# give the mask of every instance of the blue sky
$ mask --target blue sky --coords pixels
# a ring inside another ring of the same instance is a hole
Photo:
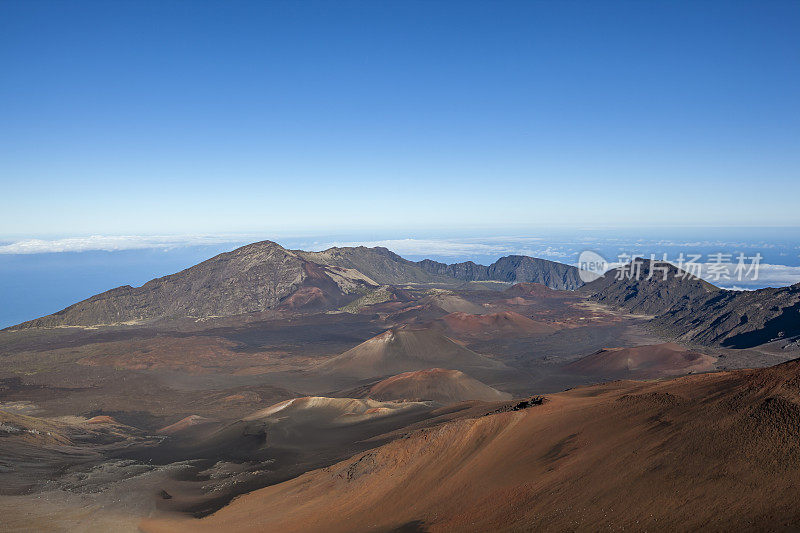
[[[8,239],[53,235],[381,230],[549,225],[800,225],[800,42],[800,2],[600,2],[196,2],[180,1],[56,2],[0,1],[0,186],[0,236]]]

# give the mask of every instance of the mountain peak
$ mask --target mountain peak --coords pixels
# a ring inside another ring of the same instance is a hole
[[[285,248],[276,242],[269,240],[262,240],[242,246],[232,251],[241,253],[255,250],[270,249],[275,249],[286,250]]]
[[[334,271],[307,261],[272,241],[260,241],[220,254],[180,272],[151,280],[139,288],[127,286],[110,290],[75,304],[57,313],[22,324],[21,327],[82,326],[108,325],[144,322],[158,319],[224,317],[265,311],[276,308],[286,302],[288,308],[307,307],[333,307],[343,305],[376,284],[362,275],[344,270]]]
[[[337,309],[380,285],[417,285],[456,287],[464,280],[535,281],[554,288],[575,289],[580,283],[575,267],[522,256],[506,268],[502,259],[488,268],[471,262],[449,265],[428,261],[417,263],[405,259],[385,247],[333,247],[321,252],[290,250],[271,240],[263,240],[220,254],[182,271],[151,280],[140,287],[123,286],[99,294],[56,313],[21,324],[17,327],[87,326],[127,324],[169,319],[225,317],[272,310]]]
[[[708,345],[719,344],[736,348],[747,348],[782,338],[800,335],[797,316],[800,305],[800,284],[776,289],[769,288],[752,291],[732,291],[719,288],[668,263],[641,259],[638,270],[632,270],[631,263],[608,272],[603,276],[587,284],[581,289],[598,302],[635,313],[655,316],[650,325],[661,334],[682,341]]]
[[[679,306],[691,308],[693,303],[704,300],[712,293],[717,293],[722,290],[678,268],[670,263],[643,259],[636,263],[632,262],[609,271],[599,278],[585,285],[581,290],[591,295],[593,299],[601,303],[625,309],[633,313],[652,315],[659,315]]]
[[[490,401],[510,400],[511,395],[493,388],[481,382],[458,370],[453,370],[438,368],[431,368],[422,370],[407,372],[392,376],[377,383],[369,389],[368,396],[376,400],[435,401],[441,402],[446,404],[471,400]]]

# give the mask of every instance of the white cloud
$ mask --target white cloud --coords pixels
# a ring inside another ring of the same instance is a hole
[[[418,256],[427,255],[456,256],[464,256],[506,254],[513,253],[513,247],[501,244],[488,244],[469,242],[473,240],[423,239],[406,238],[408,239],[396,239],[365,241],[333,242],[325,243],[316,247],[319,251],[332,247],[345,247],[358,246],[375,247],[379,246],[387,248],[400,255],[414,255]]]
[[[0,246],[0,254],[25,254],[97,251],[116,251],[140,249],[168,249],[182,246],[199,245],[211,245],[241,242],[247,241],[249,237],[240,235],[227,236],[213,235],[146,236],[134,235],[111,236],[103,235],[93,235],[84,237],[74,237],[49,240],[41,239],[27,239]]]
[[[755,288],[770,287],[782,287],[800,283],[800,266],[792,266],[762,263],[758,265],[757,274],[757,279],[753,279],[753,274],[743,273],[740,280],[736,271],[737,263],[698,263],[700,267],[699,277],[717,286],[733,290],[751,290]],[[620,262],[607,263],[607,271],[623,266]],[[713,272],[720,272],[720,277]],[[575,266],[579,266],[576,262]]]
[[[759,278],[756,283],[762,286],[779,286],[792,285],[800,282],[800,267],[775,264],[761,264],[759,270]]]
[[[522,238],[508,238],[489,237],[483,238],[421,239],[410,238],[362,241],[341,241],[317,243],[312,248],[318,251],[333,247],[365,246],[370,247],[384,247],[402,256],[419,257],[439,256],[454,260],[478,260],[482,257],[490,256],[525,255],[535,257],[560,259],[573,255],[571,250],[544,244],[541,238],[536,237]]]
[[[422,239],[413,238],[357,241],[339,241],[300,245],[306,249],[321,250],[334,246],[383,246],[403,256],[447,258],[450,262],[472,260],[516,254],[567,262],[577,256],[580,246],[574,242],[548,243],[540,237],[491,237],[436,238]],[[171,249],[185,246],[239,244],[261,240],[264,236],[255,234],[230,234],[224,235],[199,234],[195,235],[123,235],[119,236],[99,235],[53,239],[29,239],[0,244],[0,254],[25,254],[96,251],[115,251],[145,249]],[[776,264],[760,264],[758,280],[746,279],[740,280],[734,275],[736,264],[728,264],[729,278],[716,279],[709,272],[709,266],[706,262],[703,266],[701,277],[715,285],[740,289],[768,286],[784,286],[800,283],[800,266],[791,266]],[[609,268],[620,266],[620,262],[611,262]]]
[[[128,235],[115,236],[107,235],[98,235],[52,239],[27,239],[9,243],[0,244],[0,254],[25,254],[92,251],[116,251],[140,249],[168,249],[182,246],[245,243],[261,240],[264,236],[252,234],[237,234],[233,235],[164,235],[160,236]],[[540,242],[540,238],[506,238],[491,237],[486,239],[473,238],[455,239],[417,239],[413,238],[359,241],[331,241],[306,245],[307,249],[321,250],[335,246],[350,246],[385,247],[401,255],[433,255],[470,258],[479,255],[501,255],[518,254],[560,257],[567,255],[556,248],[542,245],[539,249],[530,245]]]

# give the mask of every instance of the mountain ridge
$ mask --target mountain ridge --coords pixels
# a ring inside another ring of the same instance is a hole
[[[719,345],[736,348],[749,348],[775,340],[800,335],[800,283],[788,287],[759,289],[751,291],[735,291],[720,288],[684,272],[671,264],[643,260],[640,275],[627,277],[631,265],[620,267],[585,285],[580,290],[597,302],[637,314],[654,315],[650,326],[659,333],[679,341],[704,345]],[[662,268],[667,270],[667,277],[664,281]],[[651,275],[657,268],[659,273]]]
[[[135,324],[164,319],[200,319],[235,316],[279,309],[290,310],[336,310],[382,285],[418,285],[458,287],[464,280],[445,274],[434,272],[383,247],[335,247],[319,252],[289,250],[272,241],[259,241],[213,257],[181,271],[151,280],[139,287],[127,285],[111,289],[71,305],[57,312],[12,326],[7,330],[41,327],[77,326],[86,327],[108,325]],[[541,263],[550,269],[541,275],[556,282],[561,278],[551,272],[571,272],[568,277],[577,277],[577,268],[522,256],[513,256],[524,276],[535,277],[531,270]],[[504,272],[507,278],[517,276],[507,269],[496,268],[493,272]]]
[[[377,284],[359,272],[339,267],[323,267],[305,260],[271,241],[260,241],[218,255],[179,272],[151,280],[139,287],[123,286],[96,295],[72,305],[56,313],[20,324],[16,327],[51,327],[63,325],[88,326],[137,322],[167,318],[199,318],[236,315],[264,311],[275,308],[288,298],[299,293],[303,305],[324,307],[326,303],[345,303]]]
[[[428,259],[417,262],[420,267],[429,272],[453,277],[465,281],[500,281],[512,283],[532,282],[541,284],[555,290],[575,290],[583,285],[578,269],[573,266],[538,258],[520,255],[511,255],[502,257],[487,267],[471,261],[449,264],[439,262]]]

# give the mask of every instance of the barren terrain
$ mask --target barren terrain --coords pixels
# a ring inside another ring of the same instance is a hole
[[[634,288],[611,285],[604,300],[591,290],[559,291],[538,284],[456,279],[444,284],[435,264],[424,268],[383,252],[337,251],[321,255],[276,250],[270,243],[266,252],[254,244],[255,258],[239,253],[157,281],[157,291],[178,290],[200,278],[212,295],[221,279],[214,269],[253,265],[274,256],[302,272],[297,285],[283,285],[275,306],[239,314],[238,302],[222,309],[224,316],[170,316],[110,325],[92,320],[131,314],[131,308],[110,308],[107,297],[87,300],[65,313],[0,331],[0,530],[134,531],[265,530],[293,531],[565,529],[710,527],[720,529],[745,520],[754,528],[768,523],[795,524],[789,501],[733,497],[752,488],[760,495],[767,478],[788,495],[796,488],[796,362],[754,372],[729,370],[780,364],[800,355],[800,346],[790,337],[739,350],[715,344],[687,344],[657,327],[664,319],[612,304],[612,296]],[[725,521],[710,511],[709,503],[726,508]],[[396,285],[378,285],[405,275],[412,281]],[[633,505],[623,497],[632,490],[642,494]],[[148,303],[152,293],[128,292]],[[359,261],[372,275],[352,270]],[[147,313],[161,313],[160,302]]]

